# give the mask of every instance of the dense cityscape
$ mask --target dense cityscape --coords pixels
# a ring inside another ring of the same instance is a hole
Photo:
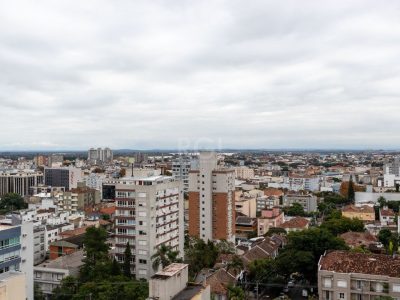
[[[400,292],[399,226],[398,217],[400,202],[400,153],[384,151],[306,151],[249,151],[149,152],[125,151],[125,155],[117,155],[109,148],[92,148],[84,153],[17,153],[2,153],[0,161],[0,241],[1,245],[0,288],[22,299],[275,299],[394,299]]]

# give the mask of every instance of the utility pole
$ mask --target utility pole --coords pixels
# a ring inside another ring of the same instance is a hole
[[[256,299],[259,300],[259,283],[257,280],[256,285]]]

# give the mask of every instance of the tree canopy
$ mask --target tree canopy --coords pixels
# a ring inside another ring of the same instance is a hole
[[[7,193],[2,196],[0,202],[0,209],[2,213],[7,213],[16,210],[24,209],[28,207],[28,204],[24,202],[24,201],[23,197],[16,193]]]
[[[89,227],[86,232],[84,239],[84,248],[86,255],[78,277],[76,278],[69,276],[62,280],[60,286],[53,291],[55,299],[62,300],[70,300],[87,299],[90,294],[91,299],[98,299],[102,300],[115,299],[132,299],[145,300],[148,296],[148,285],[147,281],[135,280],[121,274],[121,266],[115,259],[111,259],[108,254],[108,246],[106,243],[107,236],[105,230],[101,228]]]

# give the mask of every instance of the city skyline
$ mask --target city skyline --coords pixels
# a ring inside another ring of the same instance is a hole
[[[400,108],[398,83],[400,79],[397,54],[400,49],[399,2],[387,0],[383,5],[374,1],[322,2],[297,2],[253,1],[249,3],[237,1],[201,1],[190,3],[178,1],[124,1],[117,3],[102,1],[79,3],[45,1],[33,4],[26,0],[0,3],[0,69],[0,126],[0,151],[41,150],[85,150],[102,144],[114,149],[194,149],[198,148],[235,149],[400,149],[397,114]]]

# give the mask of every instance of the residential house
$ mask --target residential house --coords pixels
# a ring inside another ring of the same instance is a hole
[[[320,259],[318,266],[318,282],[319,300],[376,300],[388,297],[395,299],[400,298],[400,257],[377,254],[369,254],[344,251],[331,251],[324,254]]]

